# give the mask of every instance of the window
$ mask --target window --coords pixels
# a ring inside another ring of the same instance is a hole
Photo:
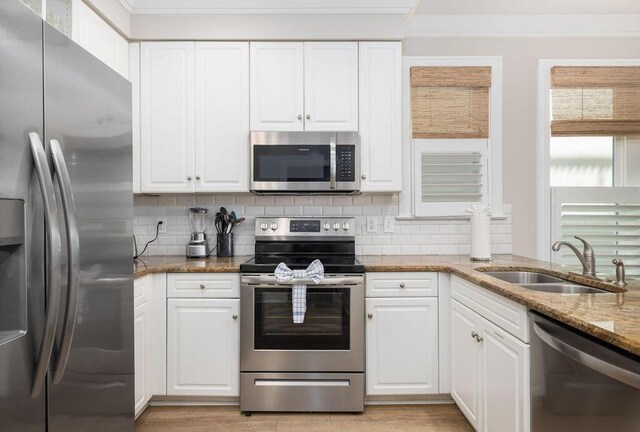
[[[466,215],[465,210],[473,203],[485,203],[494,207],[494,215],[502,212],[501,197],[500,104],[500,92],[501,62],[499,58],[467,59],[460,58],[442,59],[416,58],[404,63],[409,82],[404,93],[409,97],[409,118],[411,145],[411,154],[404,159],[411,161],[411,178],[406,182],[412,186],[409,200],[403,193],[403,210],[409,207],[413,217],[458,217]]]
[[[551,67],[550,179],[551,193],[551,228],[552,240],[574,241],[573,236],[582,236],[591,244],[601,265],[609,264],[614,257],[623,257],[629,275],[640,277],[640,186],[640,67],[572,66]],[[580,265],[572,251],[563,250],[552,256],[553,261],[566,265]]]

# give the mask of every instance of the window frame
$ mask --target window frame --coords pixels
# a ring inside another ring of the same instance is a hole
[[[537,144],[537,192],[536,196],[537,212],[537,258],[546,261],[551,261],[551,245],[554,240],[551,224],[552,212],[551,204],[550,167],[550,145],[551,133],[550,129],[551,115],[551,68],[555,66],[640,66],[640,59],[542,59],[538,61]]]
[[[426,140],[414,140],[412,136],[411,85],[411,67],[424,66],[490,66],[492,70],[491,85],[489,99],[489,140],[485,140],[490,143],[486,155],[488,160],[486,184],[489,194],[492,217],[504,217],[504,211],[502,199],[502,109],[503,101],[502,56],[408,56],[403,58],[402,84],[403,104],[402,143],[403,179],[403,187],[400,197],[400,219],[457,219],[470,217],[464,211],[460,211],[459,203],[438,203],[439,209],[437,213],[426,215],[417,215],[415,198],[417,194],[415,186],[416,173],[415,160],[417,152],[417,142],[423,143],[429,141],[442,142],[442,139]],[[460,139],[450,139],[451,143]]]

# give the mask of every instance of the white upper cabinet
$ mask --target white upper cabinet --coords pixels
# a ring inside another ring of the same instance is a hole
[[[198,42],[195,46],[196,103],[195,164],[196,192],[248,192],[249,140],[249,44],[228,42]]]
[[[305,91],[304,95],[305,107],[305,131],[358,131],[358,42],[306,42],[304,46],[304,55]]]
[[[97,14],[82,1],[77,1],[77,7],[78,17],[77,42],[81,46],[124,77],[129,79],[129,45],[127,40],[118,33]],[[59,1],[55,3],[64,4],[69,2]],[[49,8],[49,1],[47,5]]]
[[[401,72],[401,42],[361,42],[359,49],[360,56],[359,67],[359,111],[359,128],[361,139],[361,170],[362,176],[361,191],[366,192],[393,192],[402,190],[402,131]]]
[[[249,43],[227,42],[150,42],[141,44],[140,85],[141,89],[140,166],[140,193],[235,192],[248,192],[249,102]]]
[[[304,131],[304,42],[257,42],[251,44],[251,104],[251,131]]]
[[[194,191],[194,150],[195,68],[195,46],[193,42],[154,42],[141,44],[141,192],[150,192],[185,193]]]
[[[356,131],[358,127],[358,44],[354,42],[251,42],[251,131]]]

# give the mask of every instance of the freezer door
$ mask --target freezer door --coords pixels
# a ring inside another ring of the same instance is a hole
[[[34,371],[43,330],[45,308],[44,221],[42,201],[29,144],[29,133],[33,132],[42,136],[43,129],[42,74],[42,23],[40,17],[17,0],[1,0],[0,5],[0,201],[0,219],[2,223],[0,245],[0,430],[15,432],[46,432],[46,394],[43,390],[37,398],[31,398]],[[18,237],[21,230],[24,234],[24,240],[9,237]]]
[[[64,279],[57,341],[52,363],[49,385],[49,432],[129,432],[134,430],[133,293],[131,241],[133,216],[131,92],[130,83],[50,26],[45,25],[45,140],[48,145],[53,139],[59,142],[62,157],[53,165],[64,164],[70,181],[69,188],[73,198],[79,238],[79,288],[77,298],[69,298],[68,274]],[[68,228],[62,210],[60,226]],[[67,360],[63,347],[70,342]],[[78,303],[75,316],[72,307],[76,299]],[[64,200],[59,196],[60,208],[64,207]],[[63,242],[63,252],[69,244]],[[65,262],[71,264],[67,254]]]

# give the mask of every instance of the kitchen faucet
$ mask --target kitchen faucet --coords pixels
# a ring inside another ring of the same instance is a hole
[[[560,250],[562,246],[566,246],[572,250],[580,261],[583,267],[582,275],[589,277],[596,278],[596,264],[594,251],[588,242],[579,236],[574,236],[574,238],[582,242],[584,247],[582,253],[572,244],[568,242],[562,241],[555,242],[552,247],[552,250],[556,252]]]

